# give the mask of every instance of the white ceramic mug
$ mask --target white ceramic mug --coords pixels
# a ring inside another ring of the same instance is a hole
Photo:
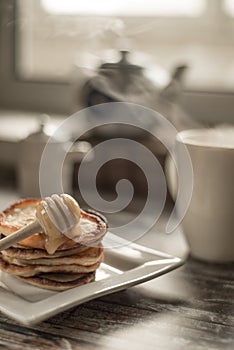
[[[191,200],[184,217],[182,221],[182,227],[190,248],[191,255],[202,260],[222,262],[230,261],[234,261],[234,129],[204,129],[200,130],[188,130],[178,133],[176,143],[176,156],[179,173],[183,172],[182,157],[185,144],[190,156],[193,169],[193,188]],[[171,191],[175,195],[175,187],[178,182],[175,177],[172,166],[168,167],[169,182],[171,185]],[[180,210],[180,203],[178,203],[178,213]],[[182,185],[181,191],[183,191],[183,182]]]

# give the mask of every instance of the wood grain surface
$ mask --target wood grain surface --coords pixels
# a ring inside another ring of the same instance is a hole
[[[0,349],[85,349],[174,349],[234,349],[234,263],[220,265],[203,263],[190,258],[184,266],[166,275],[136,287],[95,300],[69,310],[35,326],[30,327],[20,325],[0,313]]]

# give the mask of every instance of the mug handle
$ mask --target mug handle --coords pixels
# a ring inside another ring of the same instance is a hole
[[[165,160],[165,173],[167,184],[168,189],[171,196],[174,201],[176,200],[178,188],[178,179],[177,170],[174,162],[171,156],[169,155],[168,154]]]

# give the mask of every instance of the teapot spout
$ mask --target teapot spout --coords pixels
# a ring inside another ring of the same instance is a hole
[[[189,68],[188,67],[185,63],[184,65],[180,65],[175,68],[173,73],[172,76],[172,80],[175,79],[180,82],[182,82],[182,80],[184,76],[185,71]]]
[[[185,72],[187,69],[188,67],[185,63],[184,65],[180,65],[175,68],[172,74],[171,79],[168,85],[165,86],[162,90],[160,94],[161,96],[162,97],[171,102],[175,102],[177,100],[181,93],[183,86],[183,80]]]

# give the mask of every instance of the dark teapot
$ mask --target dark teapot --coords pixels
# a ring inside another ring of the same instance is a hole
[[[114,63],[104,63],[99,66],[93,75],[86,80],[78,96],[80,106],[84,108],[107,102],[122,102],[135,103],[152,109],[160,113],[171,121],[180,130],[187,127],[182,125],[187,123],[187,117],[181,109],[179,105],[179,99],[181,94],[183,78],[187,67],[186,65],[177,66],[171,76],[163,70],[164,76],[164,80],[160,79],[159,68],[155,66],[145,67],[131,63],[131,58],[135,55],[127,51],[120,51],[120,60]],[[115,126],[111,125],[102,127],[95,131],[96,135],[100,135],[109,137],[130,136],[138,136],[142,133],[131,127],[122,128],[118,125]]]

